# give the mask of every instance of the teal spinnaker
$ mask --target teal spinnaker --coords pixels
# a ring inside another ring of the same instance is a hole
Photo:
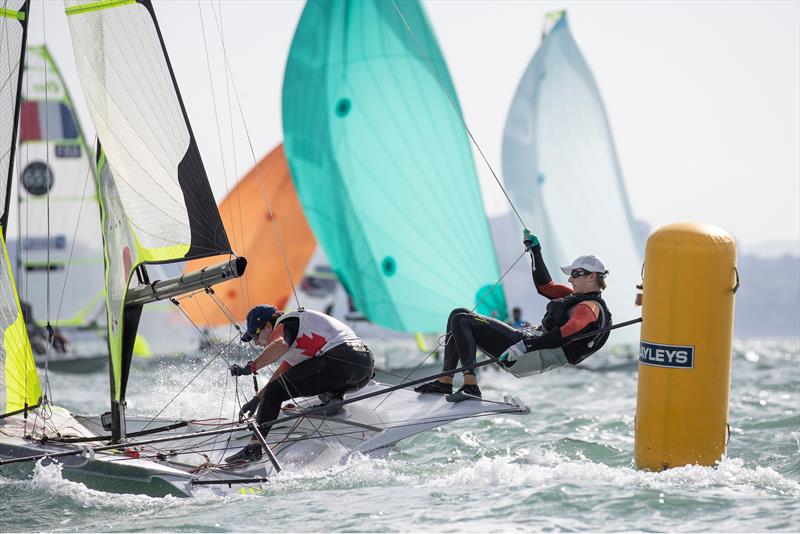
[[[456,307],[471,309],[481,302],[477,311],[504,319],[508,313],[501,285],[491,289],[500,276],[470,148],[455,90],[438,44],[418,2],[362,1],[308,2],[296,30],[286,68],[283,91],[283,123],[287,158],[306,217],[338,276],[360,310],[373,322],[400,332],[443,332],[449,312]]]

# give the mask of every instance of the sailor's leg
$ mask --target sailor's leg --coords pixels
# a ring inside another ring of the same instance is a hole
[[[524,336],[521,331],[499,320],[489,317],[480,316],[481,320],[474,323],[472,329],[477,347],[485,353],[497,359],[511,346],[522,340]]]
[[[457,308],[452,311],[448,318],[445,336],[444,356],[443,361],[442,371],[450,371],[458,368],[459,359],[459,355],[455,338],[454,325],[456,318],[464,314],[471,313],[466,308]],[[447,375],[439,378],[435,381],[423,384],[414,388],[414,391],[421,393],[427,393],[448,394],[452,392],[453,375]]]
[[[343,378],[341,374],[332,369],[328,369],[326,358],[318,356],[301,363],[293,367],[276,380],[268,384],[264,389],[264,394],[255,417],[258,425],[277,419],[283,402],[294,397],[312,396],[327,391],[334,391],[343,384]],[[269,427],[262,427],[262,434],[267,435]]]
[[[470,313],[466,308],[456,308],[450,314],[447,323],[445,351],[444,349],[443,371],[449,371],[457,368],[460,360],[458,347],[459,341],[457,338],[461,334],[457,326],[459,318]],[[452,383],[453,376],[442,378],[449,378],[449,382]]]
[[[347,391],[354,391],[365,386],[374,377],[374,358],[367,345],[362,344],[342,344],[323,354],[326,359],[326,374],[336,374],[341,376],[342,386],[332,390],[328,393],[343,394]]]
[[[496,319],[474,313],[463,314],[456,319],[461,333],[457,338],[458,348],[462,366],[474,365],[476,361],[476,352],[478,348],[491,356],[498,358],[509,347],[522,339],[523,335],[520,331]]]

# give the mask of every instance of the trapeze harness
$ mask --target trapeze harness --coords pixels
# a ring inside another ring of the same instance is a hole
[[[598,320],[572,335],[584,334],[596,330],[602,330],[611,325],[611,314],[599,292],[594,292],[583,294],[573,294],[563,298],[553,300],[548,303],[541,327],[545,334],[557,329],[566,324],[570,318],[569,312],[574,306],[586,301],[593,301],[599,304],[600,310]],[[565,355],[570,365],[576,365],[598,351],[606,342],[610,334],[607,330],[592,337],[585,337],[568,343],[562,346]]]
[[[604,345],[609,335],[608,331],[600,332],[596,335],[565,342],[560,328],[570,321],[570,311],[583,302],[592,300],[599,305],[599,314],[597,319],[589,323],[580,330],[566,337],[567,341],[570,337],[604,329],[611,321],[611,315],[598,292],[585,294],[573,294],[563,298],[553,300],[549,303],[541,326],[527,328],[521,331],[523,340],[508,348],[509,362],[501,365],[509,372],[518,377],[523,377],[541,373],[567,364],[576,365],[595,353]]]

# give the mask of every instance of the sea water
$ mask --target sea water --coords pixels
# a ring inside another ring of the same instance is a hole
[[[727,457],[716,467],[687,466],[658,473],[639,471],[632,465],[637,368],[635,360],[596,354],[584,368],[567,368],[522,380],[494,370],[480,374],[484,398],[500,398],[504,392],[519,396],[530,408],[530,414],[497,416],[458,422],[404,441],[386,459],[354,458],[323,471],[285,470],[258,495],[215,496],[209,491],[189,499],[106,494],[64,479],[57,465],[37,467],[32,478],[19,481],[0,475],[0,531],[529,531],[533,530],[600,531],[800,531],[800,340],[738,340],[734,350],[729,422],[731,431]],[[194,361],[136,361],[129,388],[128,412],[161,417],[232,417],[236,402],[233,382],[222,359],[200,354]],[[54,401],[80,414],[106,411],[107,373],[88,375],[49,375]],[[252,383],[240,382],[240,397],[252,395]]]

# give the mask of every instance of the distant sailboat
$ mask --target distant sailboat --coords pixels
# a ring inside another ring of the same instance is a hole
[[[104,315],[103,250],[97,238],[100,227],[100,216],[91,151],[88,147],[67,87],[46,46],[28,47],[21,88],[22,98],[17,162],[20,179],[15,183],[14,194],[17,201],[10,223],[18,228],[18,237],[11,252],[16,271],[21,299],[27,304],[23,306],[37,323],[28,326],[36,336],[37,365],[43,366],[47,340],[44,327],[47,323],[66,331],[67,345],[63,350],[49,349],[49,365],[56,370],[79,372],[96,370],[107,365]]]
[[[570,32],[565,11],[547,16],[552,25],[524,74],[512,102],[505,127],[502,153],[503,175],[509,195],[531,231],[540,236],[545,260],[554,278],[560,277],[559,266],[568,264],[578,255],[595,254],[603,259],[610,272],[604,297],[617,321],[638,316],[639,312],[634,306],[635,286],[639,282],[642,262],[642,245],[634,223],[608,120],[597,85]],[[638,331],[629,328],[611,333],[611,342],[632,342],[638,339]]]
[[[502,287],[491,288],[500,277],[470,149],[456,93],[437,42],[418,2],[347,1],[307,3],[295,34],[285,72],[283,94],[283,123],[286,152],[294,181],[307,218],[340,281],[354,301],[355,307],[374,323],[396,331],[433,333],[442,331],[450,311],[460,306],[505,319],[507,312]]]

